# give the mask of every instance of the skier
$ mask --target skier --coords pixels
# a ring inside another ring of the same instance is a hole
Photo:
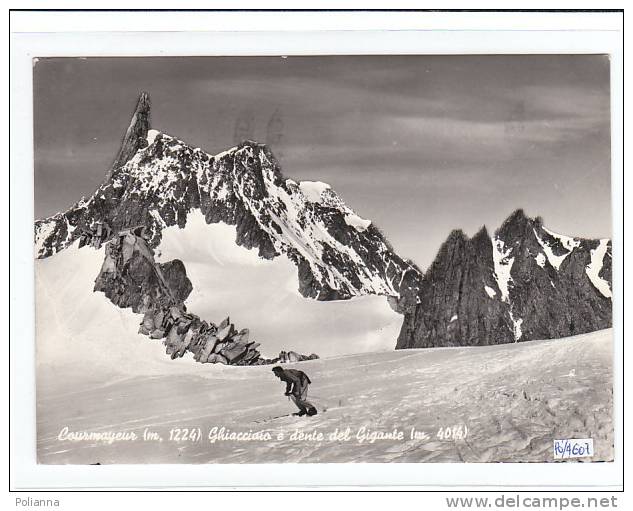
[[[308,387],[311,382],[308,376],[302,371],[294,369],[284,369],[278,365],[272,368],[273,373],[281,380],[286,382],[286,388],[285,395],[290,397],[295,404],[299,409],[298,413],[292,415],[301,416],[305,415],[312,416],[317,414],[317,409],[311,403],[306,400],[307,397]]]

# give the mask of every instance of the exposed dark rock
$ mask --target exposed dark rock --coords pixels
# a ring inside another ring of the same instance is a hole
[[[589,277],[593,251],[600,245],[600,240],[575,239],[555,234],[544,228],[540,218],[531,219],[518,209],[503,223],[492,240],[484,228],[470,240],[462,231],[453,231],[442,247],[423,279],[419,294],[419,304],[406,314],[396,348],[492,344],[563,337],[594,331],[611,326],[612,316],[610,293],[606,297]],[[611,286],[610,241],[603,261],[593,261],[601,267],[599,274]]]
[[[146,92],[142,92],[139,97],[130,125],[127,130],[120,149],[112,167],[114,169],[120,167],[129,161],[136,153],[140,149],[147,147],[147,134],[150,127],[150,101],[149,96]]]
[[[162,264],[156,263],[153,251],[141,234],[143,228],[119,232],[105,247],[105,258],[100,272],[96,279],[94,290],[102,292],[116,305],[123,308],[130,308],[135,312],[144,314],[138,332],[154,339],[163,339],[166,352],[172,359],[184,356],[188,351],[193,353],[195,360],[202,363],[216,363],[234,365],[257,365],[273,362],[263,358],[258,350],[259,343],[251,340],[249,329],[237,330],[227,317],[217,326],[187,312],[184,302],[192,290],[192,285],[187,276],[184,264],[177,259]],[[308,360],[317,355],[305,356],[293,353],[292,361]],[[92,235],[91,242],[98,238]]]
[[[182,261],[175,260],[162,264],[155,264],[153,252],[141,235],[124,230],[106,245],[105,258],[102,268],[95,282],[94,290],[103,292],[113,303],[122,308],[130,308],[137,313],[145,313],[157,304],[168,306],[181,306],[192,290],[192,285],[188,278]]]
[[[158,266],[178,303],[183,303],[192,291],[192,285],[190,281],[186,276],[186,270],[182,260],[176,259],[166,263],[160,264]]]
[[[443,346],[481,345],[512,341],[512,331],[506,321],[508,305],[491,297],[485,290],[486,285],[498,296],[500,292],[494,277],[491,240],[486,230],[482,229],[476,236],[470,239],[461,231],[453,231],[445,243],[441,247],[435,260],[424,276],[419,296],[420,302],[413,311],[406,314],[396,348]]]
[[[610,283],[612,282],[612,243],[609,239],[607,246],[606,252],[604,256],[604,263],[602,268],[599,273],[599,277],[600,277]]]

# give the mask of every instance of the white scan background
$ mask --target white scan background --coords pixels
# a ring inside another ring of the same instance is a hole
[[[11,196],[11,347],[11,410],[12,488],[120,488],[194,486],[218,486],[413,485],[449,489],[456,486],[513,486],[558,488],[568,486],[619,486],[622,482],[622,394],[623,344],[622,313],[623,283],[621,271],[623,240],[622,99],[622,35],[619,14],[487,13],[238,13],[13,13],[11,41],[11,149],[10,170]],[[32,58],[49,56],[254,55],[365,54],[466,54],[471,53],[605,53],[611,54],[613,252],[614,306],[614,393],[616,433],[616,462],[577,464],[421,464],[251,465],[199,465],[53,466],[35,464],[35,383],[33,311],[33,151],[32,128]]]

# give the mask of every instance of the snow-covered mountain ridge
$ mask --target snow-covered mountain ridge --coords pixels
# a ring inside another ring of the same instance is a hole
[[[260,256],[269,259],[285,254],[298,268],[299,291],[302,295],[322,300],[341,299],[370,294],[415,298],[421,273],[412,263],[399,257],[371,222],[360,217],[325,183],[304,181],[298,182],[284,178],[271,151],[264,145],[249,141],[216,155],[210,155],[174,137],[149,128],[149,97],[142,95],[123,143],[117,163],[91,197],[82,199],[66,211],[35,223],[36,257],[47,257],[71,245],[83,232],[92,231],[97,222],[106,224],[113,233],[134,226],[145,225],[151,247],[159,246],[163,228],[175,225],[184,228],[189,211],[199,208],[208,223],[222,222],[237,227],[236,243],[247,248],[257,248]]]
[[[611,242],[607,239],[592,240],[563,236],[545,228],[540,218],[530,219],[520,210],[515,211],[491,237],[485,227],[470,239],[460,230],[453,231],[440,249],[436,259],[424,274],[410,261],[400,258],[374,224],[353,212],[328,184],[316,181],[297,182],[284,177],[272,152],[264,145],[249,140],[214,156],[149,126],[149,97],[142,93],[114,164],[92,196],[82,199],[62,213],[35,222],[36,257],[46,258],[99,231],[104,243],[126,229],[143,226],[149,247],[156,249],[160,245],[164,230],[170,227],[184,229],[192,213],[200,213],[207,224],[224,224],[235,227],[235,244],[254,251],[268,261],[284,255],[297,269],[298,289],[302,296],[327,301],[370,295],[387,296],[393,309],[405,315],[397,348],[492,344],[569,336],[611,327]]]

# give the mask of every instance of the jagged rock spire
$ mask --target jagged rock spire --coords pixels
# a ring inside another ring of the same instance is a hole
[[[510,225],[522,225],[531,220],[525,213],[522,208],[518,208],[509,215],[503,223],[501,229]]]
[[[544,228],[542,218],[529,218],[523,209],[516,209],[503,223],[492,239],[484,226],[469,240],[460,229],[452,231],[440,249],[436,258],[424,276],[415,308],[406,311],[402,328],[396,348],[416,348],[446,346],[478,345],[566,337],[611,327],[612,309],[610,298],[611,254],[607,240],[582,239],[555,234]],[[604,257],[598,255],[597,247],[602,247]]]
[[[112,166],[113,170],[123,165],[132,158],[138,150],[146,146],[147,142],[146,140],[148,131],[150,128],[150,101],[149,94],[143,91],[140,94],[135,110],[118,154]]]

